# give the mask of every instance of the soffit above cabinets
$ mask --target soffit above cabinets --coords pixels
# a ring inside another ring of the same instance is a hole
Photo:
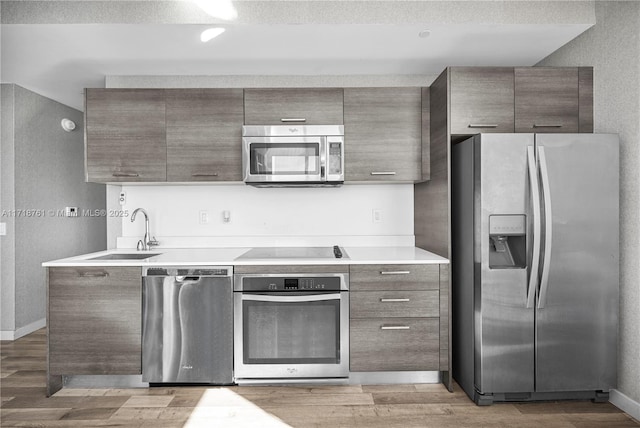
[[[78,109],[83,109],[83,87],[105,87],[105,76],[244,76],[435,75],[449,65],[533,65],[595,24],[593,3],[573,1],[569,9],[561,2],[458,2],[454,1],[374,2],[351,1],[339,2],[307,1],[235,1],[239,18],[232,22],[216,21],[197,11],[190,1],[95,2],[33,1],[2,1],[2,81],[17,84]],[[226,32],[207,43],[200,42],[200,32],[213,25],[223,26]],[[428,29],[428,38],[418,35]]]

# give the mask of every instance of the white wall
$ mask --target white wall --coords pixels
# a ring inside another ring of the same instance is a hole
[[[618,390],[623,394],[612,395],[612,402],[634,416],[640,418],[640,321],[640,2],[596,2],[596,25],[591,29],[551,55],[537,65],[560,66],[594,65],[594,132],[609,132],[618,133],[620,137],[620,257],[620,334],[618,380]]]
[[[123,186],[127,203],[121,207],[129,215],[122,220],[122,237],[117,241],[120,248],[133,248],[144,233],[143,216],[131,223],[130,216],[135,208],[142,207],[150,214],[151,231],[165,247],[200,246],[322,245],[413,245],[413,184],[363,185],[347,185],[337,188],[256,188],[242,184],[225,185],[167,186]],[[200,211],[208,212],[209,224],[200,224]],[[224,222],[221,213],[227,209],[230,213],[230,222]],[[381,221],[374,223],[373,210],[380,211]]]

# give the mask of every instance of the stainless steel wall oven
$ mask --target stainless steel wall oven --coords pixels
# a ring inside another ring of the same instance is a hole
[[[349,365],[349,337],[348,322],[349,316],[348,273],[305,273],[301,274],[234,274],[234,365],[236,382],[240,383],[254,379],[291,379],[348,378]]]

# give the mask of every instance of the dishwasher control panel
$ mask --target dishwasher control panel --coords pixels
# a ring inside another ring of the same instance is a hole
[[[228,266],[221,267],[219,266],[212,266],[210,267],[168,267],[156,268],[154,267],[144,268],[143,272],[143,276],[187,276],[210,277],[230,277],[233,273],[232,267]]]

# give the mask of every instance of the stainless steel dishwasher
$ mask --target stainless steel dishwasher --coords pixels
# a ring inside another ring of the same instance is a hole
[[[143,315],[142,338],[142,378],[144,382],[155,383],[233,384],[233,301],[232,266],[215,267],[153,267],[143,268]]]

